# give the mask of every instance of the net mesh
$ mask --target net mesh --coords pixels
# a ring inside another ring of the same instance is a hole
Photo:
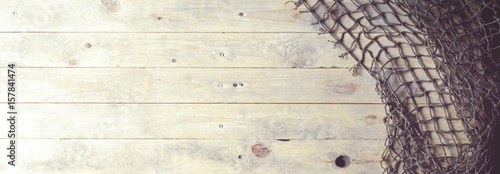
[[[487,173],[491,172],[493,129],[500,115],[500,70],[500,26],[499,3],[494,0],[430,0],[426,1],[416,0],[301,0],[295,5],[303,5],[309,10],[302,13],[311,13],[318,21],[312,24],[321,24],[320,34],[330,34],[334,47],[342,47],[346,52],[340,55],[341,58],[351,57],[358,62],[351,70],[356,74],[359,68],[364,68],[377,82],[376,89],[385,105],[387,115],[384,120],[388,134],[381,162],[384,173]]]

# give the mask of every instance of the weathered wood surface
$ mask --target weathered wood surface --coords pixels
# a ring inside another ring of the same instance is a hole
[[[320,26],[310,27],[314,19],[311,15],[300,14],[299,11],[306,10],[303,6],[299,9],[295,9],[294,3],[283,0],[255,0],[251,1],[243,0],[196,1],[172,0],[159,1],[153,0],[49,0],[43,1],[32,0],[28,1],[8,1],[2,2],[0,20],[0,31],[5,32],[306,32],[317,33]]]
[[[236,68],[19,68],[17,76],[18,80],[19,102],[38,103],[42,102],[95,103],[241,103],[379,103],[379,98],[374,91],[374,80],[367,75],[354,77],[345,69],[272,69],[264,68],[258,69]],[[6,97],[6,87],[1,94]],[[0,80],[6,81],[6,74]]]
[[[383,119],[385,112],[380,104],[19,104],[20,115],[21,119],[18,124],[21,132],[18,138],[64,138],[129,139],[238,139],[243,140],[248,138],[265,140],[288,139],[293,141],[300,140],[384,140],[386,134]],[[7,134],[1,134],[0,138],[7,138]]]
[[[12,61],[17,62],[19,67],[256,67],[279,68],[350,68],[357,62],[349,56],[342,58],[337,57],[346,51],[341,47],[336,48],[327,40],[332,40],[331,35],[319,35],[315,33],[0,33],[0,52],[0,63],[5,64]],[[392,64],[386,65],[386,68],[401,67],[408,65],[415,66],[421,63],[426,67],[435,67],[433,61],[429,58],[424,58],[419,62],[414,58],[407,59],[395,59]],[[399,50],[391,48],[386,50],[392,55],[399,55]],[[373,45],[370,49],[374,54],[382,50]],[[360,43],[367,44],[369,40],[361,38]],[[381,65],[385,60],[385,54],[381,54]],[[371,65],[371,60],[366,60],[367,66]],[[422,47],[418,49],[426,49]]]
[[[104,140],[86,139],[19,139],[19,157],[18,166],[14,167],[4,165],[0,165],[0,170],[5,173],[128,173],[255,173],[368,173],[380,170],[379,158],[384,140],[314,140],[292,141],[263,140],[251,138],[243,140],[202,140],[198,139],[192,140],[149,140],[127,139],[108,139]],[[334,163],[335,158],[343,154],[348,154],[352,161],[349,167],[343,168],[336,167]],[[262,151],[253,152],[251,147],[259,147]],[[7,144],[7,140],[1,140],[0,143]]]
[[[333,49],[328,35],[317,35],[320,25],[311,25],[315,20],[310,14],[300,14],[304,7],[295,8],[293,0],[267,0],[245,1],[241,0],[193,1],[170,0],[160,1],[144,0],[53,0],[31,1],[2,1],[0,8],[0,70],[4,70],[7,63],[17,62],[18,115],[18,163],[16,167],[7,166],[7,157],[0,158],[0,173],[381,173],[380,161],[386,136],[384,121],[385,111],[375,90],[375,82],[364,70],[353,77],[348,69],[356,63],[352,58],[338,59],[345,50],[339,48]],[[344,168],[337,167],[334,160],[340,155],[350,156],[351,164]],[[6,73],[0,76],[0,98],[6,98]],[[432,61],[418,62],[410,59],[409,62],[393,62],[399,65],[404,63],[432,65]],[[0,146],[8,145],[7,135],[3,132],[0,136]],[[0,127],[7,127],[7,121],[0,121]],[[252,147],[261,148],[253,152]],[[388,49],[392,53],[399,51]]]
[[[339,59],[337,55],[344,53],[343,49],[333,49],[332,44],[328,42],[331,36],[323,35],[319,36],[315,33],[0,33],[0,53],[0,63],[5,64],[12,61],[16,61],[19,67],[238,67],[303,68],[350,68],[356,63],[351,59]]]

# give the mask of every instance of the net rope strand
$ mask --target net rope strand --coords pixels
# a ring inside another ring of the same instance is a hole
[[[426,1],[414,0],[301,0],[295,5],[303,5],[309,10],[301,13],[308,12],[314,16],[321,28],[320,34],[332,35],[334,47],[342,47],[346,52],[340,55],[341,58],[350,57],[358,62],[351,69],[355,75],[358,68],[363,68],[378,82],[375,88],[385,106],[386,112],[385,122],[387,133],[387,137],[381,163],[384,173],[491,173],[493,130],[500,115],[500,3],[493,0],[430,0]]]

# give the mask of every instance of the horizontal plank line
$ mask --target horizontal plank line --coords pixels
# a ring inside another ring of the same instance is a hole
[[[301,104],[305,105],[316,104],[326,105],[333,104],[352,105],[354,104],[359,105],[357,104],[364,105],[378,105],[383,103],[253,103],[237,102],[239,103],[233,102],[173,102],[169,103],[163,102],[16,102],[16,104],[105,104],[145,104],[143,105],[153,104],[158,105],[156,104],[167,105],[176,105],[178,104],[183,105],[210,104],[238,104],[236,105],[245,104],[287,104],[292,105]],[[0,102],[0,104],[7,104],[7,102]]]
[[[223,31],[217,32],[153,32],[144,32],[114,31],[0,31],[0,34],[8,34],[29,33],[35,33],[39,34],[50,33],[69,33],[67,34],[75,33],[79,33],[100,34],[100,33],[107,34],[114,33],[121,34],[125,34],[129,33],[134,34],[225,34],[252,34],[273,33],[284,33],[282,34],[291,33],[295,33],[316,34],[320,35],[320,32],[290,32],[286,31],[282,32],[227,32]],[[373,31],[369,33],[372,34],[383,34],[386,32],[381,32]],[[332,32],[335,33],[348,33],[346,32]],[[395,34],[399,34],[397,33],[388,32],[386,33]]]
[[[166,103],[233,103],[237,104],[248,103],[378,103],[382,100],[375,94],[374,80],[364,74],[353,78],[347,70],[341,70],[327,69],[323,70],[305,69],[296,70],[286,69],[205,69],[201,68],[191,69],[158,69],[148,68],[110,69],[103,68],[90,70],[86,69],[52,69],[35,68],[16,71],[18,75],[20,96],[19,102],[85,102],[101,103],[105,102]]]
[[[92,31],[88,32],[84,31],[43,31],[39,32],[35,31],[0,31],[0,34],[9,34],[30,33],[41,34],[62,33],[69,34],[76,33],[74,34],[78,33],[99,34],[129,34],[252,34],[273,33],[284,33],[282,34],[291,33],[304,33],[309,34],[313,33],[315,34],[319,34],[319,32],[233,32],[227,32],[223,31],[217,32],[134,32],[122,31],[124,32],[116,31]],[[372,32],[375,33],[377,32]]]
[[[105,140],[103,141],[110,140],[164,140],[168,141],[170,140],[174,141],[179,140],[179,141],[186,140],[210,140],[221,141],[242,140],[269,140],[282,141],[285,139],[254,139],[250,138],[246,139],[247,138],[235,139],[226,139],[204,138],[14,138],[17,140],[57,140],[61,141],[78,140]],[[339,140],[365,140],[378,141],[385,140],[385,138],[379,139],[346,139],[326,138],[323,138],[319,139],[286,139],[286,141],[318,141]],[[9,140],[12,138],[0,138],[5,140],[5,139]]]
[[[182,69],[186,68],[193,69],[349,69],[351,68],[343,67],[17,67],[17,66],[14,68],[21,69],[25,69],[34,68],[32,69],[41,68],[47,68],[68,69],[83,69],[87,68],[92,69],[105,69],[126,68],[151,68],[172,69]],[[0,69],[5,69],[10,67],[0,67]]]
[[[150,68],[171,69],[307,69],[322,70],[320,69],[326,70],[330,70],[335,69],[333,70],[344,69],[349,70],[352,68],[350,67],[339,67],[333,66],[331,67],[14,67],[17,69],[38,69],[42,68],[51,69],[87,69],[85,68],[92,69],[109,69],[130,68],[136,68],[141,69]],[[390,67],[392,68],[385,68],[383,69],[400,70],[404,70],[409,68],[394,68]],[[426,67],[427,70],[437,69],[438,68]],[[0,69],[9,69],[9,67],[0,67]],[[412,68],[415,69],[420,69],[418,68]],[[353,63],[354,67],[355,63]]]

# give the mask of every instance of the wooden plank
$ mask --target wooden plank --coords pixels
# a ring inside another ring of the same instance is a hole
[[[0,51],[4,54],[0,55],[0,63],[6,64],[10,62],[17,62],[19,67],[269,67],[284,68],[288,67],[311,68],[349,68],[356,64],[355,60],[349,57],[345,59],[338,58],[346,51],[342,47],[333,48],[333,44],[327,41],[334,39],[327,35],[318,35],[313,33],[168,33],[0,33]],[[392,64],[387,65],[386,68],[397,68],[406,67],[407,62],[412,67],[419,66],[419,62],[414,58],[408,58],[406,62],[401,59],[395,59]],[[423,57],[423,64],[427,67],[435,67],[432,59]],[[375,45],[368,48],[375,54],[384,49]],[[392,56],[399,55],[398,49],[387,49]],[[380,65],[387,62],[385,54],[380,54]],[[369,43],[368,39],[363,37],[360,41],[363,45]],[[372,58],[367,58],[366,65],[370,66]],[[410,47],[403,47],[406,52],[411,52]],[[361,53],[356,51],[355,55],[360,57]],[[419,50],[422,55],[426,50]]]
[[[30,0],[21,2],[13,1],[2,2],[0,11],[4,12],[0,17],[0,31],[5,32],[112,32],[318,32],[318,26],[310,26],[314,19],[310,14],[300,14],[299,11],[306,10],[303,6],[298,9],[295,8],[294,3],[286,0],[277,0],[273,1],[263,0],[248,1],[244,0],[220,1],[191,1],[173,0],[160,2],[153,0],[103,0],[99,1],[83,0],[52,0],[42,1]]]
[[[69,140],[35,139],[17,139],[19,151],[16,167],[0,167],[1,173],[29,173],[33,172],[40,173],[360,173],[368,171],[375,173],[383,172],[379,163],[383,148],[383,140],[332,140],[310,141],[272,141],[255,139],[241,140],[125,140],[118,139],[114,140],[74,139]],[[352,162],[347,167],[339,168],[333,162],[340,155],[347,155]],[[0,143],[7,144],[7,140],[2,139]]]
[[[297,7],[293,4],[297,1],[278,0],[272,1],[261,0],[249,1],[240,0],[226,1],[199,1],[195,2],[176,0],[172,0],[159,3],[152,0],[120,0],[82,1],[72,0],[68,1],[58,0],[49,0],[42,2],[31,0],[20,2],[6,2],[0,9],[2,11],[8,12],[0,17],[0,22],[7,24],[0,27],[0,31],[7,32],[132,32],[311,32],[318,33],[321,25],[313,25],[317,20],[309,13],[299,13],[307,10],[304,5]],[[338,24],[330,20],[325,24],[329,27],[335,26],[334,32],[341,31],[340,23],[347,28],[354,28],[354,30],[362,30],[362,27],[355,27],[354,22],[348,15],[343,15],[344,8],[350,11],[350,16],[356,19],[366,16],[370,17],[373,24],[393,32],[392,28],[388,28],[385,21],[381,18],[376,18],[380,15],[377,11],[383,11],[385,20],[393,24],[401,22],[395,18],[395,13],[403,14],[401,10],[394,8],[395,4],[391,6],[380,4],[376,5],[377,10],[370,6],[365,6],[364,13],[358,12],[354,13],[359,7],[354,2],[347,1],[342,3],[343,7],[335,6],[333,17],[337,19],[342,15]],[[415,28],[407,23],[406,27],[396,26],[399,31],[408,31]],[[365,27],[372,26],[365,18],[359,21]],[[408,16],[398,15],[400,21],[408,21]],[[323,15],[325,11],[321,8],[317,10],[319,15]],[[384,32],[380,29],[374,28],[373,32]],[[328,5],[332,5],[334,1],[327,1]],[[307,2],[311,5],[315,2]],[[391,10],[396,9],[396,13]]]
[[[46,68],[18,68],[17,73],[17,90],[19,94],[18,102],[64,102],[77,103],[81,102],[106,103],[223,103],[381,103],[374,89],[374,80],[366,74],[353,77],[345,69],[277,69],[257,68],[253,69],[243,68]],[[2,88],[0,94],[6,98],[6,88]],[[7,75],[0,77],[0,81],[6,81]]]
[[[316,139],[357,140],[385,139],[387,135],[383,119],[385,111],[382,105],[366,104],[159,104],[23,104],[19,104],[18,107],[20,119],[17,125],[21,129],[20,138],[128,138],[147,139],[152,138],[181,139],[243,139],[254,138],[270,140],[275,139],[305,140]],[[0,126],[7,127],[7,122],[0,122]],[[0,138],[7,138],[7,134],[1,134]]]
[[[352,59],[339,59],[338,55],[343,53],[342,49],[333,49],[332,44],[327,42],[332,38],[326,35],[318,35],[314,33],[146,33],[20,33],[0,33],[0,53],[0,64],[6,64],[13,61],[17,63],[17,67],[275,67],[279,68],[292,67],[338,67],[343,68],[352,67],[356,62]]]

